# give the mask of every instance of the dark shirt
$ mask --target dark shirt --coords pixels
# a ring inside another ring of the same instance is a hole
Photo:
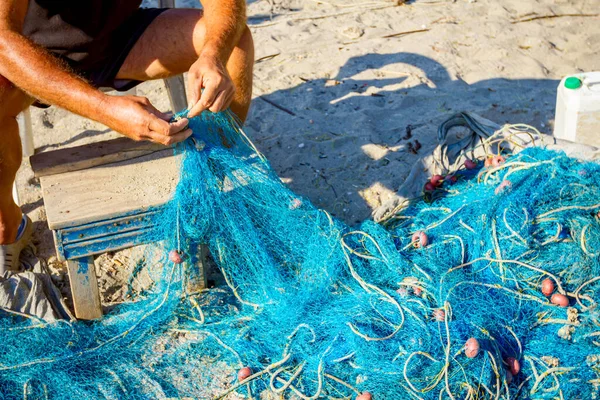
[[[113,33],[133,15],[141,4],[141,0],[30,0],[27,14],[24,23],[23,34],[36,43],[69,62],[83,69],[89,68],[102,62],[109,54],[111,46],[114,46],[114,40],[119,40]],[[119,38],[125,42],[128,38]]]

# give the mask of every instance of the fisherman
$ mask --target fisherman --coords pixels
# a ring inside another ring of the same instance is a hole
[[[13,200],[12,187],[22,159],[22,151],[16,118],[18,114],[32,104],[54,105],[101,123],[134,140],[147,140],[167,145],[182,141],[191,135],[186,118],[169,124],[170,116],[160,112],[144,97],[107,95],[98,89],[102,87],[126,91],[143,81],[164,78],[188,72],[188,85],[191,95],[189,116],[193,117],[204,111],[218,112],[230,107],[243,121],[247,114],[251,98],[254,51],[251,34],[246,24],[246,0],[202,0],[204,10],[180,9],[140,8],[142,0],[1,0],[0,5],[0,275],[7,270],[18,270],[20,252],[29,241],[32,231],[32,223]]]

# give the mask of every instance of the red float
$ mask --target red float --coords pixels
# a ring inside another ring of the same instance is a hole
[[[414,247],[418,248],[422,247],[426,247],[428,244],[428,238],[424,231],[418,231],[413,234],[412,239],[412,243]]]
[[[561,307],[568,307],[569,303],[569,302],[568,298],[564,295],[563,294],[555,293],[551,298],[551,303],[552,303]]]
[[[238,379],[240,382],[245,380],[252,375],[252,370],[248,367],[242,367],[238,372]]]
[[[509,370],[513,376],[519,374],[521,368],[520,363],[516,358],[512,357],[509,357],[505,359],[505,361]]]
[[[542,281],[542,287],[541,289],[542,293],[546,296],[551,296],[555,289],[555,285],[553,280],[549,278],[547,278]]]
[[[436,186],[440,186],[443,184],[444,178],[442,175],[436,174],[431,177],[430,182],[431,183]]]
[[[464,162],[465,169],[472,170],[476,168],[477,167],[477,163],[475,161],[468,159]]]
[[[478,354],[480,350],[480,345],[477,339],[473,338],[471,338],[466,341],[464,348],[465,350],[465,355],[469,358],[475,358]]]
[[[492,166],[497,167],[505,163],[505,158],[504,157],[500,155],[495,155],[491,160],[491,162]]]
[[[183,261],[183,253],[182,253],[177,250],[174,250],[170,251],[168,256],[169,260],[176,264],[181,264]]]

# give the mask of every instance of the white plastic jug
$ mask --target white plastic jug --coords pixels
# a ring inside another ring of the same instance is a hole
[[[600,147],[600,72],[589,72],[569,76],[562,79],[557,90],[557,97],[554,136],[557,138],[593,146]]]

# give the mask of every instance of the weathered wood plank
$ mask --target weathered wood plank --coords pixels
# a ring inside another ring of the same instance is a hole
[[[190,246],[189,251],[192,255],[191,259],[186,262],[186,276],[187,280],[186,289],[187,293],[196,293],[201,290],[207,288],[207,267],[208,249],[207,245],[203,244]]]
[[[36,177],[40,177],[68,172],[77,171],[108,164],[137,158],[156,153],[160,153],[164,156],[172,155],[172,149],[159,144],[144,141],[142,142],[137,142],[125,137],[116,139],[45,152],[34,155],[30,158],[32,168]]]
[[[159,0],[159,7],[162,8],[175,8],[175,0]]]
[[[164,81],[170,101],[172,108],[174,114],[188,108],[185,86],[183,75],[176,76],[164,79]]]
[[[40,178],[49,228],[55,230],[119,217],[132,212],[139,212],[163,205],[171,198],[179,179],[180,156],[170,156],[173,150],[169,149],[132,160],[98,166],[89,169],[67,172],[55,175],[44,176]]]
[[[102,311],[98,286],[93,257],[86,257],[67,261],[67,266],[76,318],[83,320],[92,320],[102,317]]]

